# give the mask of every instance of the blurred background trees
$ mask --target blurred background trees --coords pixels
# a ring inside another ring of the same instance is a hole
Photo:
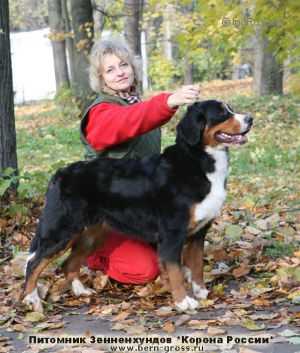
[[[88,56],[94,40],[113,34],[120,34],[124,36],[140,64],[144,92],[171,89],[183,84],[215,80],[228,80],[252,77],[252,92],[258,96],[271,94],[282,95],[287,81],[293,93],[300,93],[300,2],[296,0],[249,0],[235,1],[213,0],[205,1],[193,0],[21,0],[9,0],[10,12],[10,31],[28,31],[46,27],[50,28],[49,38],[52,42],[56,83],[56,102],[61,105],[61,112],[73,110],[73,116],[80,116],[82,109],[95,97],[88,85]],[[14,119],[12,107],[12,90],[10,74],[9,48],[7,8],[8,1],[2,1],[0,6],[1,14],[1,59],[4,64],[0,66],[1,72],[1,114],[1,169],[10,165],[16,168],[14,128]]]
[[[67,44],[69,73],[71,84],[78,96],[90,94],[86,71],[88,63],[87,58],[94,37],[98,38],[109,33],[122,33],[126,39],[147,75],[150,88],[156,90],[164,89],[180,84],[206,80],[240,78],[254,75],[253,90],[257,95],[274,93],[283,94],[283,73],[295,74],[299,73],[299,63],[297,59],[300,53],[299,44],[300,2],[293,0],[277,0],[237,1],[212,0],[204,2],[197,0],[117,0],[113,1],[103,0],[47,0],[38,1],[34,0],[10,0],[12,26],[12,30],[28,30],[50,25],[53,48],[56,65],[57,88],[63,85],[69,86],[63,55],[66,40]]]

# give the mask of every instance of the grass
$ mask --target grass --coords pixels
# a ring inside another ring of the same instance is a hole
[[[283,242],[278,241],[274,241],[272,244],[264,249],[264,255],[270,257],[274,259],[286,256],[292,256],[295,250],[297,250],[297,246],[293,244],[286,244]]]
[[[231,102],[234,106],[243,111],[249,111],[255,114],[255,123],[247,145],[232,153],[232,182],[242,182],[247,184],[249,189],[244,197],[249,198],[249,191],[251,192],[252,198],[254,203],[259,206],[269,203],[279,206],[291,207],[300,198],[300,190],[298,181],[300,177],[300,99],[289,96],[280,97],[276,96],[272,97],[262,97],[257,99],[250,97],[234,97]]]

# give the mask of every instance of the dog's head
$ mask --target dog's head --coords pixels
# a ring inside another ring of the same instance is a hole
[[[234,112],[230,106],[222,102],[214,100],[206,100],[208,101],[199,102],[194,104],[189,107],[186,114],[177,127],[177,143],[182,141],[191,146],[195,146],[199,145],[206,146],[210,146],[214,147],[220,145],[228,146],[233,145],[240,145],[246,143],[247,139],[246,135],[249,131],[253,123],[253,118],[248,114],[238,114]]]

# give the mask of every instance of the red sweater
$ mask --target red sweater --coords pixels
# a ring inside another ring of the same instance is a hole
[[[92,147],[96,150],[102,150],[121,143],[150,131],[166,123],[175,113],[177,109],[171,109],[167,104],[167,100],[171,93],[162,93],[146,101],[137,103],[132,105],[124,106],[113,103],[101,103],[91,108],[88,114],[88,121],[85,132],[87,140]]]

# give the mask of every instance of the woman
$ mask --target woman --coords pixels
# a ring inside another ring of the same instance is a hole
[[[90,58],[90,84],[92,89],[98,93],[98,97],[86,111],[81,122],[81,139],[86,148],[88,158],[93,158],[98,155],[113,158],[139,158],[155,153],[160,153],[161,143],[160,127],[171,119],[179,106],[194,103],[199,97],[199,87],[195,85],[181,87],[173,93],[163,93],[155,96],[148,100],[141,102],[137,93],[138,83],[137,69],[132,56],[124,42],[114,39],[99,41],[94,44]],[[158,259],[155,250],[149,245],[139,240],[135,240],[117,232],[113,232],[107,239],[103,246],[88,257],[87,262],[89,268],[96,270],[101,270],[111,278],[123,283],[144,284],[156,278],[159,273]]]

